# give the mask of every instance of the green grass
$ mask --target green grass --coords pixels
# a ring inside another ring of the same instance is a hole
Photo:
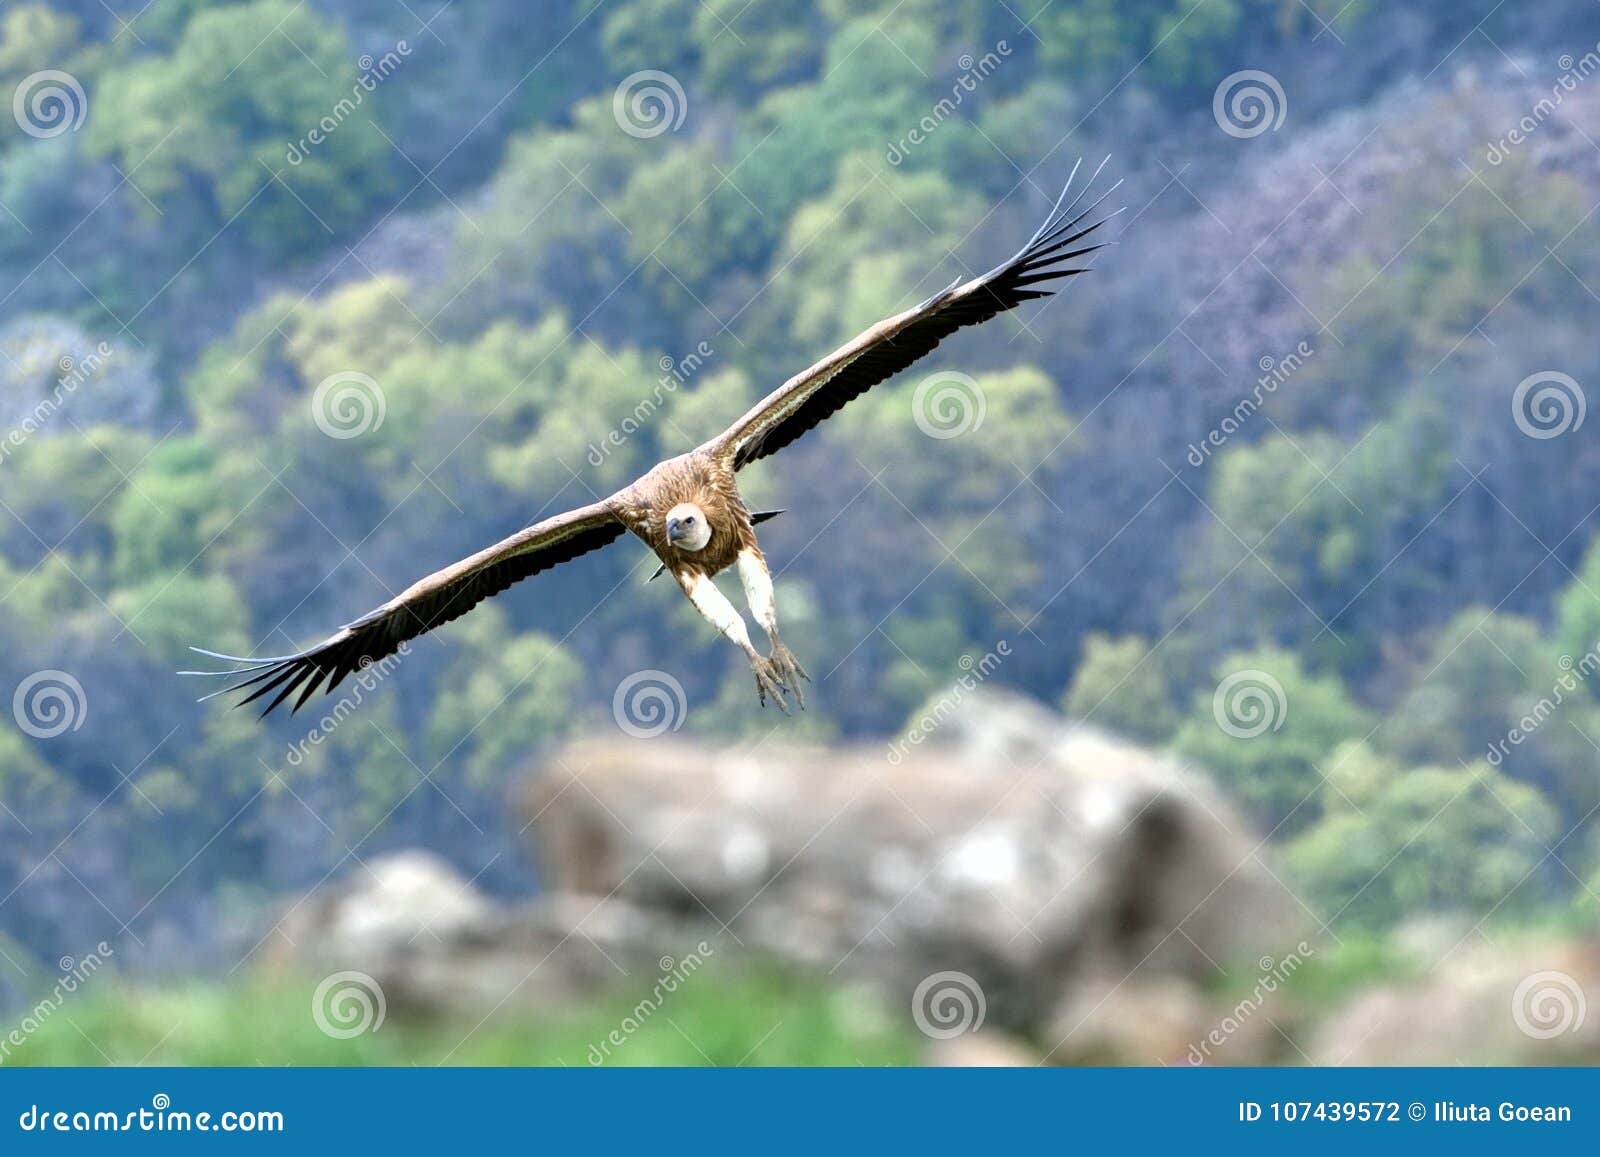
[[[1284,984],[1284,991],[1310,1011],[1323,1012],[1334,1008],[1354,994],[1381,984],[1402,984],[1421,974],[1421,966],[1404,955],[1389,941],[1370,934],[1347,933],[1342,943],[1323,943]]]
[[[333,1039],[316,1027],[310,998],[319,978],[233,985],[199,982],[159,989],[129,989],[107,978],[102,987],[73,995],[3,1061],[13,1065],[221,1065],[225,1066],[436,1065],[898,1065],[918,1063],[921,1041],[908,1020],[864,993],[829,987],[783,972],[733,976],[710,972],[690,979],[637,1022],[632,1019],[639,992],[622,992],[555,1016],[535,1016],[519,1009],[457,1017],[417,1016],[391,1006],[380,1028],[348,1039]]]

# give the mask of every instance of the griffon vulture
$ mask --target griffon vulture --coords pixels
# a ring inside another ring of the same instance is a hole
[[[772,581],[752,526],[762,517],[747,510],[736,483],[738,470],[787,446],[873,386],[909,367],[954,332],[1053,293],[1050,284],[1086,270],[1074,262],[1101,246],[1079,244],[1112,214],[1084,224],[1116,186],[1082,209],[1066,201],[1077,166],[1045,221],[1016,255],[981,276],[954,284],[912,308],[880,322],[771,392],[717,437],[677,457],[661,462],[630,485],[603,500],[548,518],[421,580],[306,651],[270,658],[229,656],[193,648],[203,655],[241,665],[232,670],[184,673],[247,677],[215,694],[251,689],[240,705],[275,692],[263,716],[297,692],[295,711],[321,688],[331,692],[350,672],[393,654],[405,642],[455,619],[512,584],[600,548],[630,532],[648,544],[700,614],[747,656],[762,706],[769,696],[787,713],[786,694],[805,706],[801,683],[810,677],[780,638]],[[750,611],[768,635],[770,654],[763,656],[753,644],[741,614],[711,580],[736,566]]]

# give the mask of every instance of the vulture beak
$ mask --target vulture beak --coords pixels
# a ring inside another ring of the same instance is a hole
[[[669,544],[675,545],[680,535],[681,522],[679,518],[674,517],[667,520],[666,527],[666,533]]]

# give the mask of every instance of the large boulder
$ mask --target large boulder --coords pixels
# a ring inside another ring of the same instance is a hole
[[[1078,985],[1129,975],[1210,983],[1229,965],[1297,939],[1296,905],[1262,860],[1259,840],[1204,780],[1166,758],[1065,720],[1029,700],[977,689],[917,727],[916,741],[832,751],[777,747],[713,749],[673,738],[590,740],[568,747],[529,785],[522,804],[548,880],[559,891],[620,900],[640,910],[712,921],[745,948],[888,986],[897,999],[934,1002],[943,991],[950,1016],[982,1014],[994,1027],[1038,1035]],[[917,1008],[940,1034],[937,1008]]]

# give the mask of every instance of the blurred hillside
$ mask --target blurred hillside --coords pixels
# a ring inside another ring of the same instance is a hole
[[[20,1003],[58,958],[107,940],[130,971],[255,966],[254,932],[278,905],[395,848],[431,848],[496,904],[549,884],[527,851],[507,786],[573,741],[638,733],[617,691],[641,672],[662,688],[676,738],[716,746],[907,744],[972,671],[1182,762],[1264,839],[1311,937],[1376,938],[1425,915],[1472,930],[1593,928],[1600,880],[1600,547],[1594,546],[1600,461],[1584,393],[1599,381],[1600,14],[1571,2],[1252,0],[577,1],[13,2],[0,11],[0,71],[17,126],[0,139],[0,677],[18,726],[0,729],[0,993]],[[397,668],[289,720],[195,704],[187,646],[276,654],[321,636],[436,567],[600,492],[718,429],[753,399],[882,316],[1010,253],[1044,213],[1076,158],[1112,155],[1100,186],[1121,177],[1119,240],[1067,294],[962,337],[748,477],[751,501],[788,512],[762,530],[795,648],[817,679],[807,714],[791,721],[756,708],[744,666],[628,542],[541,577],[415,645]],[[941,370],[972,375],[959,437],[930,437],[916,388]]]

